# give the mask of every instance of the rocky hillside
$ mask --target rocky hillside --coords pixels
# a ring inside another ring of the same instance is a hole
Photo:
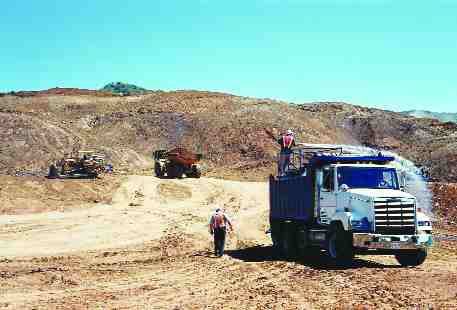
[[[6,93],[0,93],[0,97],[10,96],[21,97],[44,97],[56,95],[75,96],[93,96],[102,97],[118,95],[113,92],[101,90],[100,91],[87,89],[73,88],[64,88],[56,87],[45,90],[35,91],[13,91]]]
[[[457,124],[450,122],[444,123],[434,119],[416,118],[399,113],[350,105],[343,103],[326,103],[320,104],[300,105],[302,110],[313,114],[329,127],[343,132],[351,137],[351,143],[364,145],[393,151],[414,162],[428,172],[432,179],[446,181],[457,180],[457,168],[455,164],[457,157]]]
[[[295,105],[277,101],[234,96],[229,94],[193,91],[175,91],[171,92],[153,92],[138,96],[65,95],[57,94],[42,96],[22,97],[7,95],[0,98],[0,137],[2,144],[0,151],[0,171],[7,174],[44,172],[50,162],[76,149],[96,149],[106,153],[117,169],[131,173],[150,172],[152,165],[151,154],[154,149],[181,145],[205,155],[204,163],[207,175],[254,179],[264,179],[271,170],[278,147],[268,133],[278,134],[288,128],[293,128],[301,142],[314,143],[331,143],[362,144],[395,151],[430,169],[431,177],[444,181],[457,180],[457,170],[454,164],[457,158],[457,124],[444,123],[431,119],[418,119],[401,114],[381,110],[364,108],[342,103],[322,103],[306,105]]]
[[[422,110],[408,110],[410,111],[405,111],[401,113],[419,118],[431,118],[439,120],[443,122],[452,122],[457,123],[457,113],[444,113],[434,112]]]

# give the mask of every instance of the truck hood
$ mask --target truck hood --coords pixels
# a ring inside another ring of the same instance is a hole
[[[356,188],[358,189],[349,189],[348,192],[359,195],[372,198],[413,198],[415,197],[410,194],[399,190],[385,189],[362,189]]]

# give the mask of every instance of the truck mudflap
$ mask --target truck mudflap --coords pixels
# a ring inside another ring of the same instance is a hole
[[[353,233],[353,247],[360,249],[375,249],[398,250],[413,250],[430,247],[433,243],[433,239],[431,234],[405,235],[391,235],[393,236],[365,233]]]

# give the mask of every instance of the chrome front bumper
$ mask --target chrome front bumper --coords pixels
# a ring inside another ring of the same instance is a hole
[[[433,240],[431,234],[405,235],[385,235],[365,233],[353,233],[353,247],[361,249],[377,249],[400,250],[412,250],[424,248],[432,246]]]

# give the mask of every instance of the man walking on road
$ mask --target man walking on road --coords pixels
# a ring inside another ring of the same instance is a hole
[[[225,241],[226,237],[227,229],[228,228],[233,232],[233,226],[230,220],[226,215],[223,209],[217,208],[214,214],[211,216],[209,226],[210,233],[214,236],[214,246],[215,256],[220,257],[224,254]]]

